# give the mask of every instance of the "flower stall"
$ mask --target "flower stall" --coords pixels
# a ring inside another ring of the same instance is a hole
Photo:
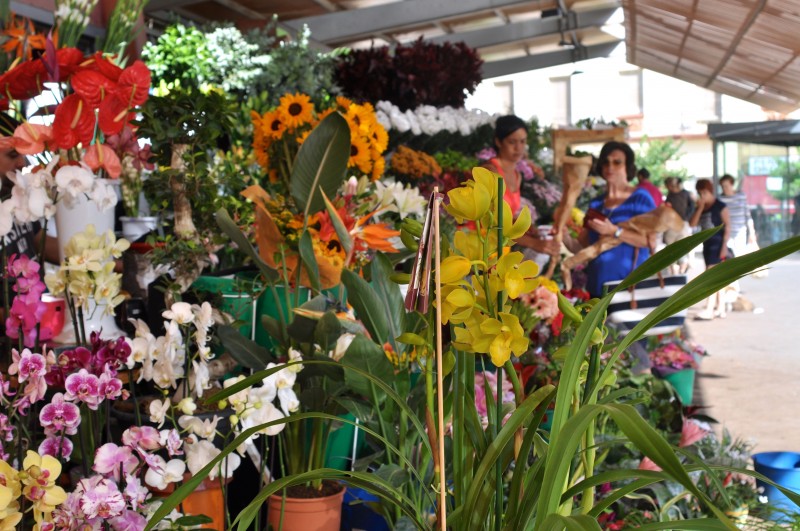
[[[561,199],[560,181],[542,150],[547,132],[530,122],[531,162],[522,165],[524,208],[513,216],[501,177],[479,165],[492,158],[493,115],[463,108],[464,96],[480,82],[478,54],[463,45],[414,44],[326,55],[309,48],[307,31],[290,41],[267,31],[244,34],[234,27],[200,28],[174,24],[144,48],[143,61],[124,56],[134,28],[122,22],[142,11],[140,2],[122,2],[103,48],[91,53],[76,48],[92,6],[72,1],[56,15],[58,32],[10,42],[21,58],[0,75],[5,103],[21,123],[0,140],[0,146],[31,157],[32,167],[11,172],[12,190],[0,206],[0,230],[24,223],[56,224],[60,257],[45,267],[44,254],[2,255],[5,335],[0,375],[0,529],[260,529],[511,529],[732,528],[757,499],[747,443],[727,435],[715,438],[708,422],[673,376],[699,365],[705,351],[680,334],[639,341],[653,324],[711,294],[734,278],[800,249],[796,238],[723,263],[697,277],[623,336],[605,320],[613,293],[590,300],[575,270],[569,291],[557,275],[550,279],[517,242],[531,230],[549,224]],[[711,235],[702,231],[658,252],[614,289],[619,292],[656,273]],[[111,208],[119,199],[125,219],[146,215],[156,221],[125,239]],[[580,208],[561,216],[574,234],[583,224]],[[458,69],[459,76],[437,76],[445,64]],[[582,188],[578,207],[597,190]],[[29,24],[14,18],[12,36]]]

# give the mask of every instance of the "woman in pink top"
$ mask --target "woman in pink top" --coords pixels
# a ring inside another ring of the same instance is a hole
[[[524,158],[527,151],[527,124],[517,116],[507,115],[498,118],[495,125],[495,135],[494,142],[498,157],[489,160],[483,167],[501,175],[504,180],[504,199],[509,205],[516,218],[522,207],[520,190],[522,180],[522,176],[516,168],[518,163]],[[539,238],[535,225],[528,233],[518,240],[519,245],[533,249],[538,252],[556,256],[560,250],[558,245],[552,240],[544,240]]]

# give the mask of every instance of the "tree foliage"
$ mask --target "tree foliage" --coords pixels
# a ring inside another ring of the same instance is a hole
[[[680,168],[676,170],[669,170],[665,167],[667,162],[673,160],[677,161],[681,157],[681,152],[684,142],[673,139],[650,139],[645,135],[640,142],[640,148],[636,155],[636,164],[637,168],[646,168],[650,173],[651,182],[655,185],[660,187],[664,185],[664,180],[668,177],[672,176],[682,178],[688,177],[688,171],[684,168]]]

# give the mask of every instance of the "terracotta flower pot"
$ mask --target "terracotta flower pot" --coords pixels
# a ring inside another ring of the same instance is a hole
[[[268,523],[275,531],[339,531],[341,522],[341,514],[343,498],[346,489],[342,488],[339,492],[322,498],[295,498],[287,497],[284,505],[284,497],[280,494],[274,494],[268,498]],[[282,505],[283,505],[283,519],[282,526],[280,526]]]
[[[221,530],[225,529],[226,521],[225,500],[219,478],[212,480],[206,479],[182,501],[178,509],[183,515],[204,515],[212,519],[211,523],[205,524],[199,529],[208,529]],[[175,484],[170,484],[166,490],[162,491],[154,488],[150,488],[155,497],[167,497],[175,490]],[[190,476],[187,472],[184,476],[184,480],[188,480]],[[230,484],[230,477],[226,482]]]

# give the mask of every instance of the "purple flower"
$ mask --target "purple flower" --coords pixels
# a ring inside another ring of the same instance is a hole
[[[138,476],[126,475],[125,478],[125,487],[123,493],[128,505],[134,509],[140,509],[144,507],[144,504],[149,494],[147,487],[143,486],[139,477]]]
[[[124,446],[121,447],[113,443],[106,443],[96,450],[95,457],[95,461],[93,467],[94,471],[105,476],[113,476],[115,480],[119,480],[121,471],[127,475],[131,473],[135,470],[139,463],[138,459],[133,454],[131,448]]]
[[[80,414],[79,409],[76,405],[66,401],[63,393],[56,393],[50,403],[44,406],[41,411],[39,416],[40,424],[47,430],[61,431],[64,430],[66,434],[72,435],[77,433],[77,427],[80,423]]]
[[[114,400],[122,395],[122,381],[113,376],[110,376],[108,372],[105,372],[99,376],[99,395],[104,399]]]
[[[90,373],[85,369],[81,369],[78,373],[72,374],[66,378],[65,388],[67,392],[66,399],[72,401],[78,400],[87,404],[91,410],[96,410],[99,404],[102,400],[100,393],[100,379],[96,376]]]
[[[48,436],[40,445],[38,451],[40,455],[49,455],[58,458],[69,459],[73,451],[73,444],[70,439],[59,435],[54,436]]]

